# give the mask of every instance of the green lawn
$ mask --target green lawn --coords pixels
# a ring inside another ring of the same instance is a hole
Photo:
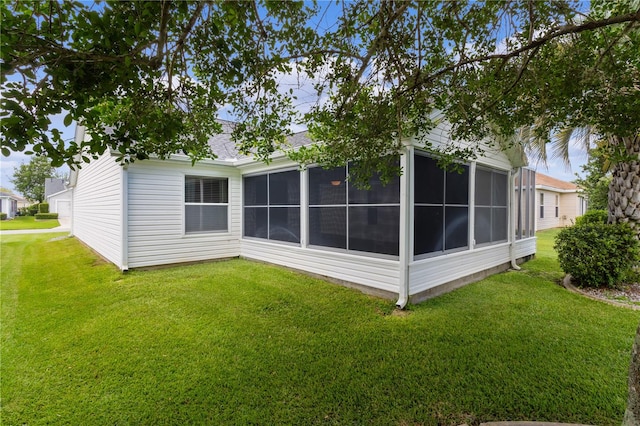
[[[402,314],[394,313],[394,301],[382,300],[280,268],[242,260],[235,260],[122,274],[73,239],[56,234],[2,236],[1,308],[2,334],[2,424],[302,424],[451,425],[496,420],[528,420],[617,425],[621,422],[626,400],[626,384],[631,345],[640,313],[579,297],[554,283],[562,276],[550,248],[553,232],[540,233],[540,254],[520,271],[498,275],[419,305]]]
[[[44,219],[36,221],[34,216],[19,216],[12,219],[0,221],[0,230],[12,230],[35,229],[49,229],[54,228],[60,226],[60,225],[57,219]]]

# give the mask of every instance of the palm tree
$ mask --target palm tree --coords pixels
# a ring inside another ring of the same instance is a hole
[[[604,165],[613,174],[608,193],[608,223],[628,223],[635,232],[637,238],[640,239],[640,134],[622,137],[615,135],[599,135],[596,128],[592,126],[582,128],[566,128],[554,135],[549,142],[532,128],[521,129],[517,136],[532,159],[546,163],[548,156],[548,146],[552,150],[552,158],[562,159],[565,164],[569,166],[569,148],[571,139],[576,139],[578,145],[589,152],[592,140],[595,136],[600,138],[601,144],[606,150],[608,158]],[[634,341],[631,358],[628,385],[629,393],[623,426],[640,426],[640,327],[639,325]]]
[[[628,223],[640,240],[640,134],[633,136],[600,135],[595,127],[589,126],[581,128],[567,128],[558,132],[548,141],[536,134],[535,128],[521,130],[521,138],[530,158],[545,163],[549,157],[549,150],[552,158],[560,159],[569,166],[569,147],[572,140],[577,140],[576,144],[588,153],[591,148],[591,141],[595,138],[599,138],[608,155],[608,160],[605,164],[612,175],[608,196],[608,205],[609,223]]]

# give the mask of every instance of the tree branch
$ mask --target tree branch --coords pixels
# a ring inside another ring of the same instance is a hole
[[[632,23],[640,21],[640,10],[636,12],[612,17],[596,21],[587,22],[579,25],[571,24],[561,26],[553,29],[543,36],[519,48],[507,53],[501,54],[490,54],[463,60],[443,68],[423,78],[417,85],[404,89],[402,93],[415,88],[426,84],[447,73],[467,65],[498,59],[507,60],[534,49],[538,49],[543,45],[559,37],[569,34],[576,34],[608,26],[627,22]]]

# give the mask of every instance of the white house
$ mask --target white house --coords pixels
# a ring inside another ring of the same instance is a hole
[[[18,202],[21,198],[12,193],[6,192],[0,192],[0,212],[6,214],[6,218],[9,219],[14,218],[18,210]]]
[[[71,218],[72,189],[68,187],[64,179],[58,178],[47,178],[45,181],[45,198],[47,203],[49,203],[49,211],[52,213],[57,213],[59,218]]]
[[[462,165],[463,173],[446,172],[437,167],[436,161],[409,140],[398,160],[404,173],[385,187],[374,177],[369,191],[359,190],[345,180],[349,166],[328,170],[313,166],[302,170],[283,155],[275,156],[268,165],[237,154],[229,136],[232,123],[224,122],[226,132],[213,138],[210,143],[220,158],[191,165],[190,159],[177,155],[168,160],[146,160],[120,167],[109,152],[70,174],[70,186],[73,190],[72,213],[72,234],[122,269],[223,258],[240,257],[268,262],[319,275],[370,293],[396,299],[400,308],[410,301],[416,302],[508,268],[535,253],[534,172],[524,168],[524,156],[515,150],[505,153],[495,150],[477,160]],[[443,124],[430,133],[430,140],[436,144],[447,142],[450,128]],[[303,132],[290,138],[294,146],[310,143]],[[76,138],[84,138],[84,131],[79,127]]]
[[[586,211],[587,203],[584,197],[577,186],[573,183],[560,180],[540,173],[536,173],[536,230],[541,230],[572,225],[577,217],[581,216]]]

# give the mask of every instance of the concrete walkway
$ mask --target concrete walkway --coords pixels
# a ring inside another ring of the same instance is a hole
[[[35,229],[13,230],[0,230],[0,235],[30,234],[48,233],[67,232],[71,232],[71,227],[70,218],[60,218],[58,219],[60,226],[54,228],[48,229]]]
[[[523,421],[513,421],[509,422],[493,422],[481,423],[480,426],[587,426],[589,425],[573,424],[565,423],[545,422]]]

